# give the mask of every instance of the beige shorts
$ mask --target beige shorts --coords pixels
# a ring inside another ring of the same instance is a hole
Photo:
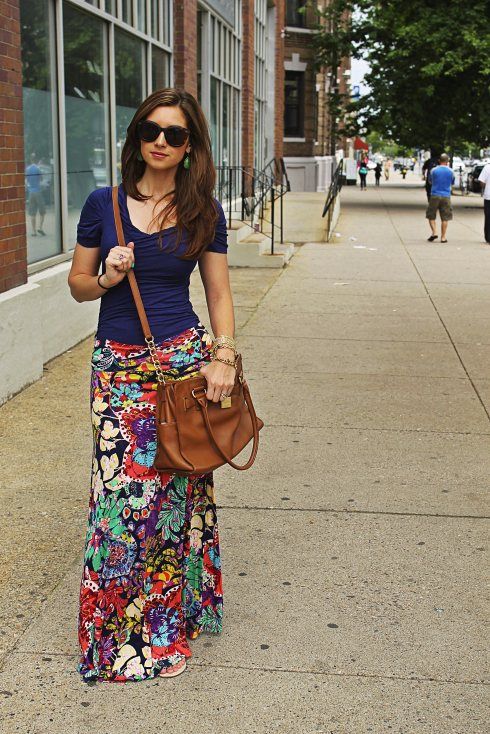
[[[439,211],[441,220],[444,221],[450,221],[453,217],[450,197],[430,196],[428,206],[426,212],[426,218],[432,221],[436,219],[437,212]]]

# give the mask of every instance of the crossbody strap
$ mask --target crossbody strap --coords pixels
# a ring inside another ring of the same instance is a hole
[[[137,282],[133,271],[131,268],[127,274],[129,282],[145,337],[152,338],[152,336],[149,324]],[[119,246],[126,247],[123,231],[118,200],[118,186],[112,186],[112,194],[115,224]]]

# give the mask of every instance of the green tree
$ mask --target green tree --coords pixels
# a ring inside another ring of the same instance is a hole
[[[482,148],[490,143],[490,36],[488,20],[490,13],[490,0],[450,0],[387,0],[369,1],[331,0],[327,8],[316,11],[324,20],[318,24],[316,37],[317,55],[325,62],[335,58],[333,48],[343,55],[366,58],[371,68],[366,80],[371,92],[357,104],[357,113],[367,130],[376,130],[386,139],[391,139],[404,146],[454,150],[466,148],[470,143]],[[331,22],[340,17],[344,19],[339,25]]]

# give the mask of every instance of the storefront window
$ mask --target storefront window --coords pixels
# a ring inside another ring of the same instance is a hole
[[[110,185],[110,149],[108,108],[107,49],[104,23],[94,16],[80,11],[66,2],[63,9],[64,58],[65,70],[65,110],[68,208],[68,234],[70,247],[74,247],[76,240],[76,226],[81,208],[90,192],[96,188]]]
[[[145,58],[145,44],[139,39],[116,28],[115,33],[115,57],[116,113],[116,139],[118,184],[121,182],[120,162],[122,149],[127,135],[127,128],[137,108],[141,103],[145,95],[143,87],[143,74],[146,67]]]
[[[152,45],[151,54],[152,52],[152,92],[162,88],[170,86],[170,65],[171,59],[170,55],[161,49]]]
[[[22,56],[23,112],[24,128],[25,176],[27,251],[28,264],[54,256],[61,252],[61,237],[59,191],[59,169],[58,152],[54,142],[57,137],[56,119],[52,113],[57,105],[51,54],[49,0],[20,0],[20,17]]]
[[[171,0],[88,0],[82,5],[65,0],[61,3],[62,28],[56,28],[58,2],[54,0],[19,0],[22,56],[27,248],[29,266],[57,256],[64,258],[75,248],[76,228],[83,205],[92,190],[112,184],[115,170],[117,183],[121,181],[120,160],[128,126],[137,108],[150,92],[170,85],[172,55]],[[122,21],[148,36],[144,38],[121,26]],[[150,53],[151,79],[147,79],[148,55]],[[109,94],[111,77],[114,81],[114,98]],[[113,54],[114,64],[108,64]],[[40,264],[28,272],[40,269]]]
[[[239,164],[239,91],[238,87],[239,77],[240,40],[234,31],[216,16],[209,14],[209,22],[202,22],[205,11],[201,11],[198,21],[198,82],[202,77],[209,78],[209,99],[204,95],[201,82],[198,86],[199,99],[209,118],[213,158],[215,166],[230,166]],[[240,3],[237,3],[235,14],[236,23],[241,10]],[[236,63],[231,63],[232,56]]]

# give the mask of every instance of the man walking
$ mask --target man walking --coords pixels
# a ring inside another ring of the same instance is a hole
[[[490,244],[490,165],[488,162],[483,168],[478,179],[484,200],[484,235],[486,243]]]
[[[454,184],[455,178],[453,171],[449,166],[449,158],[447,154],[443,153],[440,157],[440,164],[431,170],[428,175],[431,188],[431,192],[428,205],[426,212],[426,217],[429,221],[432,234],[427,240],[431,242],[437,239],[436,224],[437,211],[439,211],[441,220],[441,243],[447,243],[446,235],[448,223],[452,218],[451,193],[451,186]]]

